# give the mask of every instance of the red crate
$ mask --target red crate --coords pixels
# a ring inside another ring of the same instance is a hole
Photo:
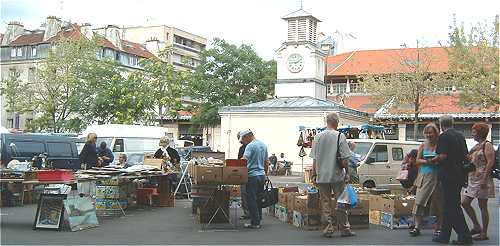
[[[138,205],[152,205],[152,196],[158,194],[156,188],[137,188],[136,193],[136,200]]]
[[[241,167],[247,167],[247,160],[243,159],[226,159],[225,162],[226,166]]]
[[[61,169],[57,169],[55,170],[38,170],[37,173],[37,177],[39,181],[69,181],[74,179],[74,176],[73,171],[69,170]]]

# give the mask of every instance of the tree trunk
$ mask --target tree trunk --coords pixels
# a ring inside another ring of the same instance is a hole
[[[415,100],[414,117],[414,130],[413,137],[414,141],[418,141],[417,137],[418,135],[418,125],[419,120],[418,120],[420,105],[420,94],[417,90],[417,94]]]

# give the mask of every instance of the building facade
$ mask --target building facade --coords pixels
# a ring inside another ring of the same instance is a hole
[[[227,158],[236,158],[239,146],[236,136],[239,131],[250,129],[254,132],[256,137],[268,145],[268,155],[284,153],[286,158],[294,163],[291,169],[295,172],[302,172],[303,167],[312,165],[312,159],[308,157],[308,153],[303,158],[299,156],[300,148],[297,144],[301,128],[318,128],[326,126],[325,118],[328,113],[335,112],[339,114],[341,119],[340,125],[358,125],[368,121],[368,114],[326,99],[327,94],[325,81],[325,58],[332,49],[333,42],[318,43],[318,36],[317,25],[320,21],[316,17],[301,9],[282,18],[288,23],[288,35],[286,40],[276,52],[277,72],[277,80],[275,86],[275,96],[271,99],[246,105],[224,107],[218,111],[221,118],[220,143],[221,148],[225,153]],[[311,150],[306,148],[306,153]]]
[[[156,26],[145,26],[123,27],[121,34],[124,39],[143,44],[148,50],[157,56],[159,56],[160,51],[168,47],[171,49],[170,54],[166,60],[174,66],[177,70],[188,70],[193,68],[200,64],[200,53],[206,48],[207,42],[206,38],[182,30],[174,27],[163,25]],[[103,29],[96,29],[100,33]]]
[[[49,51],[53,43],[60,38],[77,39],[82,38],[95,39],[101,48],[96,56],[97,58],[108,57],[114,59],[125,68],[129,70],[140,69],[139,60],[143,58],[149,58],[155,56],[145,48],[145,46],[137,43],[122,39],[116,26],[108,26],[105,33],[101,36],[93,31],[90,24],[86,24],[80,25],[63,21],[57,17],[49,16],[44,24],[45,30],[27,30],[20,22],[10,22],[7,27],[5,34],[2,35],[0,50],[1,79],[6,79],[14,73],[18,73],[20,81],[24,83],[37,83],[36,74],[41,62],[48,57]],[[7,112],[5,108],[5,100],[3,96],[0,103],[1,105],[1,125],[7,128],[22,130],[25,129],[27,124],[35,117],[32,113],[16,114],[12,112]]]
[[[373,121],[386,126],[389,134],[385,134],[389,139],[414,140],[414,118],[412,114],[413,104],[403,105],[388,102],[382,105],[368,92],[364,91],[359,82],[363,74],[375,74],[379,75],[397,73],[410,73],[408,64],[413,64],[424,57],[428,60],[428,73],[444,73],[449,71],[449,60],[447,51],[443,47],[417,48],[374,50],[363,50],[350,52],[328,57],[327,60],[325,81],[327,85],[328,99],[370,114]],[[417,131],[417,140],[424,140],[423,131],[425,124],[437,121],[440,116],[447,114],[454,116],[456,122],[455,127],[461,131],[472,144],[471,126],[476,122],[485,122],[489,124],[491,129],[488,139],[495,144],[500,144],[500,105],[488,107],[464,106],[459,104],[460,89],[449,83],[441,85],[436,83],[436,92],[421,97],[422,104]]]

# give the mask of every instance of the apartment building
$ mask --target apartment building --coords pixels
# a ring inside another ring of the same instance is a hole
[[[178,70],[187,70],[192,69],[200,64],[200,52],[205,49],[207,42],[206,38],[182,30],[174,27],[163,25],[159,25],[155,26],[142,26],[122,27],[120,30],[120,34],[123,39],[142,44],[152,53],[158,57],[160,52],[167,47],[171,48],[169,56],[165,60],[173,65]],[[93,29],[98,33],[102,33],[105,32],[104,28]]]
[[[96,39],[101,48],[97,57],[109,57],[113,58],[126,68],[130,70],[140,69],[138,61],[142,58],[149,58],[155,56],[143,46],[143,45],[123,39],[119,34],[119,28],[115,26],[106,26],[104,35],[99,35],[93,31],[91,25],[87,23],[80,25],[74,23],[66,22],[54,16],[49,16],[44,24],[45,29],[30,30],[25,28],[24,25],[18,22],[10,22],[7,26],[5,33],[1,35],[0,55],[1,79],[5,79],[14,73],[19,73],[19,79],[26,83],[32,83],[36,82],[36,71],[41,61],[47,57],[53,42],[60,38],[77,39],[81,38]],[[23,130],[30,121],[35,117],[32,113],[16,114],[5,111],[5,99],[2,97],[0,101],[0,124],[7,128]]]

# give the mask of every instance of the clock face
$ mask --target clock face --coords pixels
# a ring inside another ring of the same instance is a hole
[[[290,55],[287,60],[287,63],[289,71],[293,73],[297,73],[299,72],[303,69],[304,63],[303,57],[299,54],[295,53]]]

